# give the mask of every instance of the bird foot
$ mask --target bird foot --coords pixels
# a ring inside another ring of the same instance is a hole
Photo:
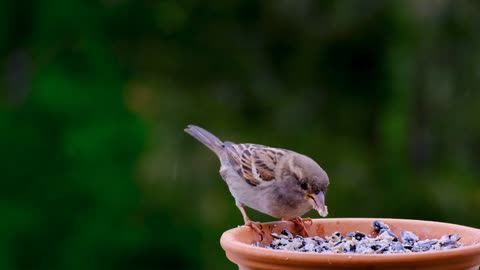
[[[306,228],[307,223],[309,223],[308,226],[310,226],[314,223],[313,222],[311,218],[307,218],[303,219],[299,216],[291,219],[283,219],[281,220],[293,222],[294,224],[299,226],[301,228],[301,232],[303,236],[308,237],[309,235],[309,234]]]
[[[260,237],[260,242],[263,241],[264,235],[263,229],[261,223],[259,222],[254,222],[250,220],[249,220],[245,222],[245,226],[248,226],[258,233]]]

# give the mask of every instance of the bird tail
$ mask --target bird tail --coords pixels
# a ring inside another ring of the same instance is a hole
[[[218,155],[220,156],[224,146],[222,141],[217,137],[203,128],[193,125],[189,125],[183,130],[208,147],[210,149]]]

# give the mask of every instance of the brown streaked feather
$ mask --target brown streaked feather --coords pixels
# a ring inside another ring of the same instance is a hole
[[[238,174],[244,178],[249,185],[256,186],[265,181],[273,181],[275,176],[274,171],[279,158],[284,155],[285,150],[272,148],[261,145],[253,144],[234,144],[230,142],[225,142],[225,146],[228,154],[229,161]]]

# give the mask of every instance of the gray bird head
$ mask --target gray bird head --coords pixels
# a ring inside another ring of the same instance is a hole
[[[318,211],[321,216],[324,217],[328,215],[328,211],[324,201],[329,184],[329,178],[325,171],[313,160],[306,156],[296,153],[288,164],[289,170],[294,178],[297,182],[297,191],[302,193],[309,201],[314,209]]]

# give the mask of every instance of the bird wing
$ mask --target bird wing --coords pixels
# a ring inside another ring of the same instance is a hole
[[[236,144],[229,142],[225,142],[225,145],[230,163],[240,176],[242,176],[249,185],[256,186],[265,182],[271,181],[275,179],[275,175],[274,171],[280,157],[281,157],[285,154],[285,150],[265,146],[256,144]]]

